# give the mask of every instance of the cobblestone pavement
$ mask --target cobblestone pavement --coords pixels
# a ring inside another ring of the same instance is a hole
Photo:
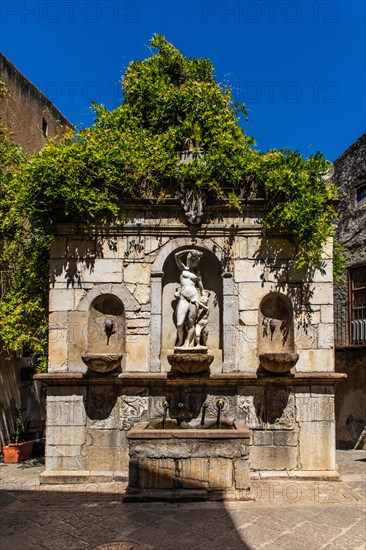
[[[80,550],[98,547],[108,549],[102,543],[114,541],[113,550],[127,550],[141,548],[145,550],[237,550],[242,549],[295,550],[316,550],[321,549],[366,550],[365,496],[366,451],[337,451],[337,459],[343,482],[280,481],[252,482],[256,502],[159,504],[121,504],[121,496],[126,486],[122,483],[76,486],[39,486],[38,477],[43,468],[35,459],[18,465],[0,465],[0,550],[34,550],[39,549],[66,550]]]

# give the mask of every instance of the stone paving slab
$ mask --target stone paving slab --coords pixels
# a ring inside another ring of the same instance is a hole
[[[366,451],[341,451],[336,455],[343,482],[319,482],[291,480],[279,481],[253,481],[252,486],[257,499],[253,502],[216,502],[169,504],[164,503],[136,504],[121,503],[126,484],[122,482],[76,486],[41,486],[37,478],[44,468],[34,461],[16,465],[0,465],[0,550],[64,550],[87,550],[106,541],[135,541],[143,545],[144,550],[240,550],[294,550],[342,550],[366,550],[365,488]]]

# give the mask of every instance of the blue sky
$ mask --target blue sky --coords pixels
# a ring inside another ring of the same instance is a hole
[[[306,156],[319,150],[323,151],[329,160],[334,160],[366,130],[365,104],[366,52],[366,5],[363,0],[331,1],[296,0],[198,1],[194,0],[160,1],[145,0],[129,1],[50,0],[32,1],[2,0],[0,7],[1,20],[0,49],[22,73],[42,90],[73,124],[88,126],[93,121],[89,109],[91,101],[97,101],[112,109],[121,103],[120,80],[129,62],[134,59],[143,59],[149,56],[148,41],[154,33],[163,34],[187,56],[211,58],[218,81],[232,86],[234,98],[245,102],[249,111],[249,122],[241,122],[246,132],[255,137],[260,150],[287,147],[298,150]]]

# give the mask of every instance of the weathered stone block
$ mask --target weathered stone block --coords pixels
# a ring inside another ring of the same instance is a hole
[[[55,312],[51,312],[49,316],[49,330],[67,329],[69,328],[69,324],[70,320],[69,319],[70,313],[67,311],[59,311]]]
[[[295,345],[297,350],[310,349],[317,349],[318,345],[318,334],[317,327],[313,325],[308,325],[304,327],[303,325],[297,325],[295,328]]]
[[[162,302],[161,298],[162,290],[162,282],[161,277],[155,277],[151,279],[151,313],[155,315],[161,315],[162,309]]]
[[[283,238],[269,237],[266,238],[248,237],[248,257],[257,259],[258,260],[263,259],[268,261],[271,258],[275,260],[284,259],[293,259],[295,251],[294,247],[290,242]]]
[[[62,460],[62,469],[65,470],[85,470],[86,468],[86,462],[85,457],[79,456],[77,457],[63,457]]]
[[[127,319],[126,323],[127,325],[127,329],[131,329],[145,327],[149,327],[150,323],[150,320],[147,318],[135,318],[133,319]]]
[[[328,283],[318,283],[311,285],[311,293],[312,293],[310,301],[311,305],[333,305],[333,286],[330,282]]]
[[[258,329],[256,325],[248,325],[246,326],[241,326],[238,331],[238,337],[240,338],[240,342],[242,349],[246,351],[250,349],[257,349],[257,343]]]
[[[78,386],[60,386],[58,387],[48,387],[47,392],[47,401],[73,401],[71,400],[79,401],[84,399],[86,394],[86,388]]]
[[[137,301],[141,304],[147,304],[150,300],[150,295],[151,295],[150,291],[150,287],[148,285],[138,284],[133,294]]]
[[[54,456],[48,456],[46,453],[45,460],[45,467],[47,471],[57,470],[61,470],[62,468],[62,455]]]
[[[320,395],[312,396],[309,394],[305,394],[297,393],[295,398],[296,406],[296,420],[299,422],[310,422],[323,421],[330,422],[334,421],[334,397],[331,395]]]
[[[323,259],[322,263],[321,268],[316,270],[312,278],[312,281],[316,283],[333,282],[333,263],[331,259]]]
[[[97,243],[98,254],[101,258],[106,259],[120,259],[124,258],[124,251],[125,253],[124,243],[123,239],[119,238],[114,239],[113,237],[108,239],[100,239]]]
[[[79,445],[55,445],[57,446],[47,445],[45,456],[50,458],[63,457],[79,457],[82,453],[82,447]]]
[[[333,323],[334,319],[334,309],[332,305],[322,305],[320,311],[320,318],[322,323],[327,324]]]
[[[52,259],[50,262],[49,270],[50,274],[50,280],[52,288],[65,289],[80,285],[80,282],[77,261],[74,266],[70,267],[70,260]]]
[[[248,489],[250,486],[249,467],[248,460],[236,460],[233,462],[234,470],[234,478],[235,488],[239,490],[242,489]]]
[[[49,372],[64,372],[67,370],[68,362],[68,344],[69,330],[66,328],[61,328],[57,329],[50,329],[49,334]]]
[[[81,357],[86,353],[88,346],[88,329],[89,313],[84,311],[81,312],[77,311],[73,311],[69,313],[70,324],[69,343],[69,359],[70,371],[71,369],[71,364],[82,364],[85,371],[87,367],[82,362]]]
[[[298,444],[298,432],[294,431],[283,431],[277,430],[273,432],[273,438],[274,445],[281,446],[292,446],[296,447]]]
[[[210,458],[209,462],[208,481],[209,487],[212,489],[220,489],[231,488],[233,484],[233,464],[230,459],[216,458]]]
[[[65,445],[83,445],[86,440],[86,435],[84,426],[74,426],[71,430],[70,426],[57,426],[53,425],[51,430],[48,426],[47,433],[47,444],[50,445],[64,446]]]
[[[64,311],[72,311],[75,307],[74,293],[74,289],[71,288],[66,290],[64,289],[55,289],[51,288],[49,295],[49,312]]]
[[[125,283],[137,283],[147,285],[150,283],[150,264],[144,263],[139,263],[130,263],[125,266],[124,270],[123,279]]]
[[[124,455],[127,455],[127,450],[116,448],[112,450],[107,447],[96,447],[88,447],[86,454],[86,468],[89,470],[110,470],[114,471],[123,469],[121,464],[126,462]]]
[[[334,372],[334,355],[333,350],[327,349],[310,349],[308,350],[303,350],[299,355],[299,359],[296,368],[297,372]]]
[[[91,258],[95,257],[96,253],[96,243],[95,239],[68,239],[67,246],[67,254],[68,258],[84,258],[88,257]]]
[[[239,307],[239,311],[252,310],[258,310],[260,302],[264,296],[272,290],[275,290],[271,283],[258,284],[258,282],[251,282],[249,283],[238,283]]]
[[[150,235],[145,237],[144,248],[145,246],[145,254],[149,255],[157,251],[158,250],[169,241],[169,237],[161,237],[163,236],[156,237],[152,235]]]
[[[300,425],[299,451],[300,463],[300,469],[307,470],[334,470],[336,466],[335,461],[335,426],[334,422],[314,421],[316,422],[301,422]]]
[[[223,290],[223,294],[228,297],[229,296],[233,296],[237,297],[237,287],[234,281],[233,274],[231,273],[224,272],[222,275]]]
[[[251,310],[241,311],[240,314],[240,324],[245,325],[258,325],[258,311],[256,308],[255,310]]]
[[[251,469],[258,470],[291,470],[297,468],[298,458],[298,451],[297,447],[263,446],[258,446],[256,447],[251,447],[249,460]]]
[[[102,447],[109,448],[112,453],[114,450],[120,446],[119,442],[120,434],[119,430],[115,429],[108,430],[104,430],[88,428],[85,439],[86,446],[95,447]]]
[[[235,283],[251,283],[261,284],[265,282],[277,283],[282,282],[287,282],[288,279],[287,274],[287,260],[251,260],[244,261],[243,260],[234,262]]]
[[[271,431],[259,430],[253,430],[252,433],[252,445],[262,445],[271,446],[273,443],[273,432]]]
[[[175,461],[171,459],[159,459],[155,460],[147,459],[142,459],[137,462],[138,472],[137,474],[138,478],[138,486],[143,489],[149,489],[147,488],[158,489],[158,488],[165,489],[170,489],[175,487]]]
[[[150,343],[150,370],[153,372],[159,372],[161,369],[160,361],[161,341],[161,314],[157,315],[151,314],[151,320]]]
[[[239,322],[238,301],[236,296],[228,296],[225,301],[225,308],[223,312],[223,322],[224,326],[232,328],[236,326]]]
[[[247,260],[238,260],[234,262],[234,279],[236,283],[256,282],[256,283],[260,282],[264,280],[264,272],[265,266],[259,262]]]
[[[320,348],[329,349],[333,349],[334,345],[334,326],[332,323],[326,324],[321,323],[318,327],[318,344]]]
[[[183,488],[203,487],[206,488],[208,487],[208,460],[200,458],[193,458],[179,461],[180,468],[180,472],[179,476],[180,482]]]
[[[126,360],[126,372],[132,371],[147,372],[149,364],[148,360],[149,354],[149,339],[148,334],[144,335],[140,334],[133,335],[126,335],[126,347],[125,345],[127,355]]]
[[[47,421],[48,425],[65,426],[70,426],[70,428],[76,426],[84,426],[86,423],[86,415],[84,403],[73,400],[67,401],[64,400],[60,401],[54,401],[50,400],[48,403],[47,412]]]
[[[77,309],[81,301],[86,297],[87,293],[87,290],[91,287],[87,284],[83,284],[81,288],[74,289],[74,308]]]
[[[248,336],[245,329],[251,329],[256,327],[240,327],[240,330],[239,330],[235,340],[235,361],[233,361],[233,371],[239,372],[243,372],[252,373],[256,372],[259,366],[259,362],[255,343],[248,341]]]
[[[123,262],[119,259],[97,259],[92,267],[87,262],[82,262],[80,276],[80,280],[83,282],[106,283],[122,283]]]
[[[234,240],[234,242],[232,248],[232,257],[235,259],[243,259],[247,257],[248,255],[248,239],[245,237],[239,237]]]

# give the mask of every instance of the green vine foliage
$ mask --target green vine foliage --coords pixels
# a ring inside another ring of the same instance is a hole
[[[283,234],[296,246],[296,265],[315,264],[320,260],[322,245],[333,232],[335,186],[324,178],[330,166],[320,153],[306,159],[296,152],[275,149],[262,154],[254,148],[255,142],[239,125],[240,115],[246,115],[245,105],[234,103],[230,89],[216,82],[212,64],[209,60],[187,58],[161,35],[154,35],[150,42],[152,54],[148,59],[130,62],[122,82],[124,96],[123,105],[110,112],[100,105],[94,105],[95,121],[90,128],[67,132],[61,140],[49,140],[40,153],[25,161],[13,158],[10,163],[14,169],[9,171],[9,161],[1,159],[4,174],[1,181],[2,215],[0,230],[3,238],[2,261],[8,263],[13,274],[12,289],[3,299],[0,309],[0,336],[11,349],[18,349],[27,341],[34,351],[41,352],[45,347],[47,281],[45,277],[49,246],[58,221],[68,219],[85,224],[95,219],[116,217],[122,200],[147,198],[162,201],[170,197],[176,197],[185,189],[198,188],[212,201],[218,200],[240,209],[254,192],[264,197],[264,230]],[[186,150],[201,152],[191,163],[182,163],[178,153]]]

